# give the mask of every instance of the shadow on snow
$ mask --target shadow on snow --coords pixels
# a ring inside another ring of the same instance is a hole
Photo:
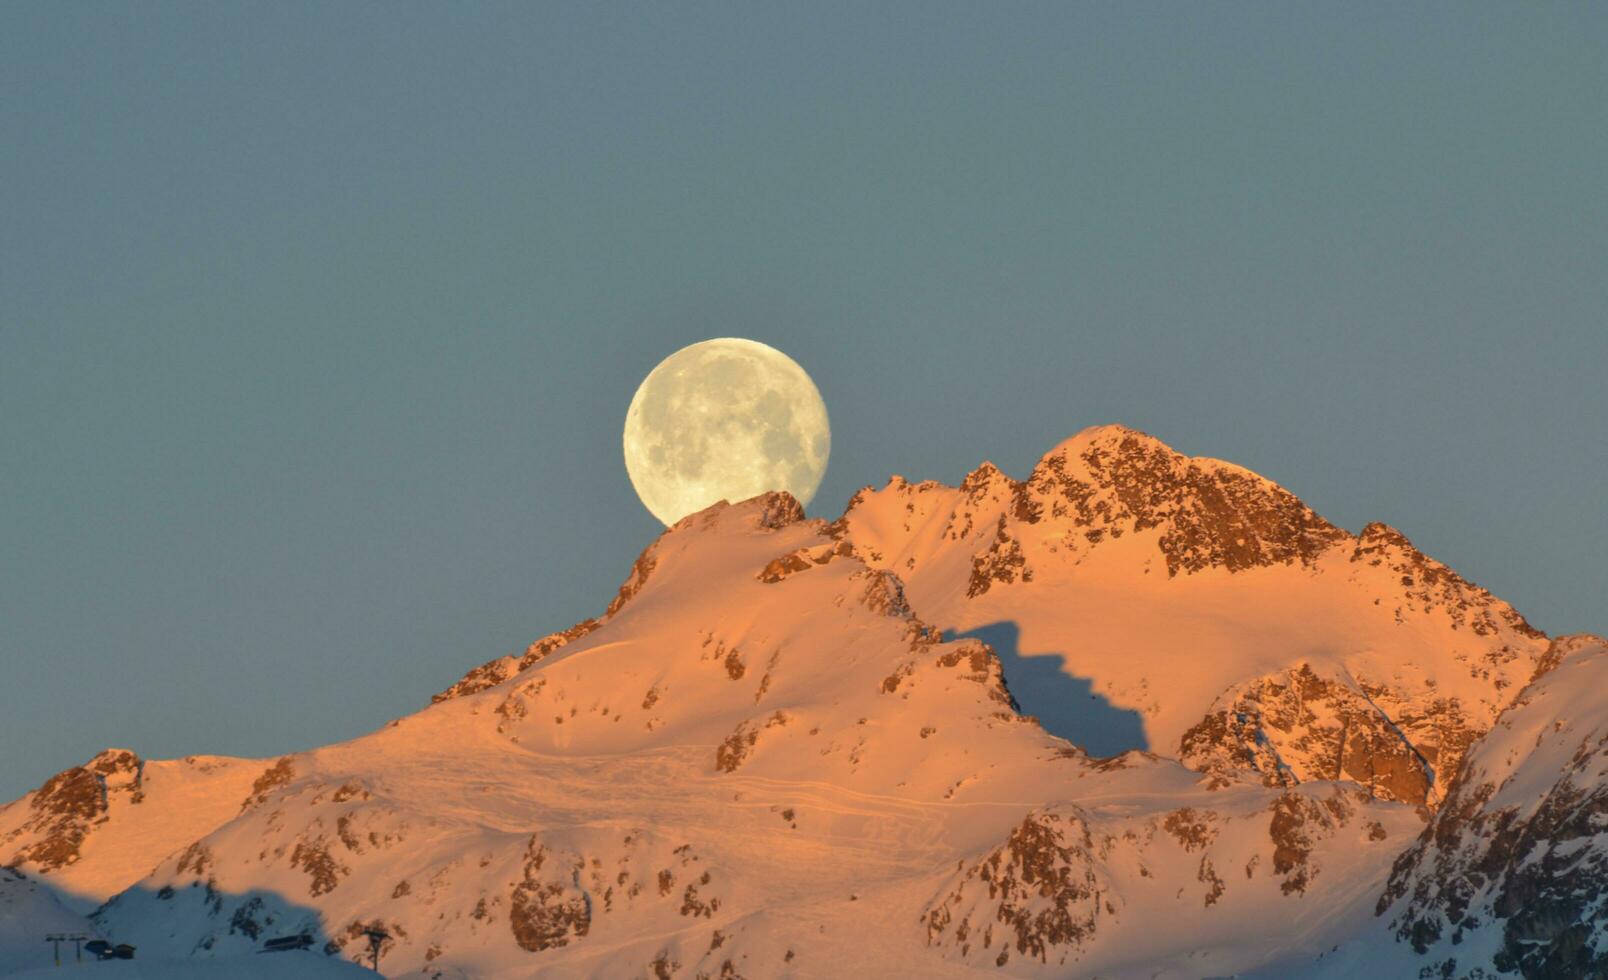
[[[56,950],[45,939],[45,933],[84,935],[83,945],[94,939],[133,945],[138,975],[190,963],[196,967],[183,976],[212,976],[214,962],[217,976],[329,976],[333,973],[368,973],[359,966],[369,963],[369,943],[360,931],[370,923],[354,920],[332,936],[320,911],[265,888],[236,893],[217,890],[210,881],[157,889],[136,883],[87,914],[82,913],[83,897],[61,888],[47,876],[7,867],[6,871],[16,883],[30,883],[62,910],[37,937],[37,967],[51,968]],[[95,954],[67,940],[60,944],[64,966],[93,960]],[[9,969],[0,963],[0,972],[30,968],[33,957],[13,958]],[[285,951],[261,957],[274,939]],[[395,944],[387,937],[381,949],[382,958]],[[67,918],[78,919],[74,927],[67,927]],[[311,961],[335,961],[326,966]]]
[[[1063,654],[1048,652],[1022,653],[1019,642],[1020,629],[1013,621],[1000,621],[953,635],[957,638],[976,638],[988,644],[1001,660],[1007,685],[1024,714],[1036,716],[1045,730],[1078,746],[1094,757],[1110,757],[1132,749],[1147,750],[1148,746],[1139,712],[1115,706],[1092,690],[1092,680],[1067,673],[1065,659]]]

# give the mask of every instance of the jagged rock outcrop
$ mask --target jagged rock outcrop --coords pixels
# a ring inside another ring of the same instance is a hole
[[[53,872],[77,862],[86,838],[108,819],[112,794],[123,794],[131,804],[143,801],[140,784],[143,762],[132,751],[108,748],[83,765],[55,774],[26,798],[27,810],[26,818],[0,838],[0,854],[13,842],[20,845],[3,859],[5,865],[30,866],[42,872]]]
[[[533,836],[521,881],[513,890],[510,903],[509,921],[516,943],[523,949],[534,952],[567,945],[571,939],[583,939],[590,930],[592,914],[590,897],[574,885],[572,879],[585,867],[551,869],[558,874],[552,878],[544,878],[541,873],[548,857],[547,849]]]
[[[1516,973],[1526,977],[1589,978],[1608,975],[1608,640],[1579,635],[1558,640],[1552,667],[1530,684],[1468,756],[1445,803],[1415,844],[1398,858],[1377,908],[1395,938],[1423,956],[1429,976],[1471,978]]]
[[[1349,561],[1385,568],[1397,578],[1401,587],[1396,613],[1399,619],[1406,613],[1439,610],[1450,619],[1453,629],[1465,628],[1482,637],[1496,635],[1502,624],[1527,638],[1538,639],[1545,636],[1513,608],[1484,589],[1468,581],[1447,566],[1419,552],[1401,532],[1382,523],[1368,524],[1356,539]]]
[[[1006,966],[1014,956],[1042,963],[1062,963],[1095,933],[1101,918],[1117,914],[1107,877],[1092,854],[1094,845],[1085,816],[1075,806],[1029,813],[1000,846],[958,871],[942,896],[924,914],[928,945],[951,948],[960,958]]]
[[[473,669],[452,686],[432,696],[432,704],[478,692],[500,684],[571,642],[589,634],[602,625],[601,619],[586,619],[565,630],[551,634],[529,645],[521,657],[505,656],[492,660]]]
[[[1173,921],[1196,920],[1226,930],[1249,927],[1263,916],[1305,916],[1314,897],[1329,894],[1356,871],[1357,861],[1385,862],[1421,825],[1412,809],[1376,799],[1345,783],[1318,783],[1290,790],[1221,796],[1198,791],[1173,797],[1180,805],[1164,811],[1063,803],[1030,811],[997,845],[963,861],[951,871],[921,917],[928,944],[948,958],[984,968],[1043,969],[1048,976],[1107,975],[1090,956],[1114,935],[1134,931],[1161,939],[1154,922],[1160,908]],[[1120,765],[1096,766],[1105,779],[1147,782],[1177,766],[1135,754]]]
[[[1170,576],[1218,568],[1233,572],[1267,565],[1295,562],[1311,563],[1324,549],[1348,537],[1283,488],[1247,470],[1215,461],[1186,458],[1152,437],[1123,427],[1108,427],[1093,437],[1055,450],[1040,461],[1027,481],[1027,500],[1017,505],[1030,525],[1047,519],[1066,518],[1094,545],[1107,537],[1159,528],[1158,544]]]
[[[1305,663],[1298,668],[1248,682],[1225,695],[1211,713],[1181,738],[1178,758],[1227,786],[1238,776],[1253,775],[1269,786],[1290,786],[1313,780],[1353,780],[1378,798],[1414,804],[1436,805],[1444,794],[1446,779],[1439,774],[1455,772],[1474,734],[1456,699],[1407,701],[1383,685],[1364,686],[1347,677],[1320,677]]]

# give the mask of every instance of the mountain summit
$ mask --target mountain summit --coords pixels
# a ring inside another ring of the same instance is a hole
[[[440,977],[986,975],[1179,977],[1306,974],[1599,976],[1608,968],[1607,745],[1594,726],[1608,704],[1608,646],[1595,637],[1548,639],[1509,606],[1377,524],[1356,535],[1329,523],[1276,483],[1227,462],[1184,456],[1132,428],[1089,428],[1054,448],[1019,482],[984,462],[957,487],[901,480],[858,492],[836,521],[810,520],[786,493],[715,506],[680,521],[644,550],[605,611],[469,671],[422,710],[356,740],[273,760],[146,761],[129,751],[107,752],[0,810],[0,858],[91,916],[91,928],[155,956],[220,958],[254,951],[266,937],[307,932],[330,957],[360,958],[369,926],[385,928],[384,970]]]

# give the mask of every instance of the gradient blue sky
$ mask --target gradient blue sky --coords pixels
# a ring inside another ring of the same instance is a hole
[[[833,516],[855,488],[895,473],[954,481],[985,457],[1020,477],[1049,446],[1086,425],[1117,420],[1269,475],[1347,528],[1384,519],[1552,631],[1608,630],[1608,394],[1608,6],[1600,4],[506,4],[37,4],[0,9],[0,799],[112,744],[155,757],[200,753],[269,755],[357,735],[420,705],[469,667],[599,611],[658,526],[635,500],[620,459],[620,425],[635,384],[669,351],[708,336],[749,336],[786,350],[814,374],[834,420],[832,464],[813,511]]]

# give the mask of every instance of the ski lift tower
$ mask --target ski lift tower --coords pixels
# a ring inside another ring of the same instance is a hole
[[[369,939],[371,946],[372,964],[374,972],[379,972],[378,965],[381,953],[382,944],[390,938],[388,933],[378,926],[370,926],[363,934]]]
[[[82,943],[92,938],[88,935],[81,933],[52,933],[45,936],[45,941],[53,944],[54,965],[59,968],[61,964],[60,947],[61,942],[73,942],[75,946],[75,961],[82,961]]]

